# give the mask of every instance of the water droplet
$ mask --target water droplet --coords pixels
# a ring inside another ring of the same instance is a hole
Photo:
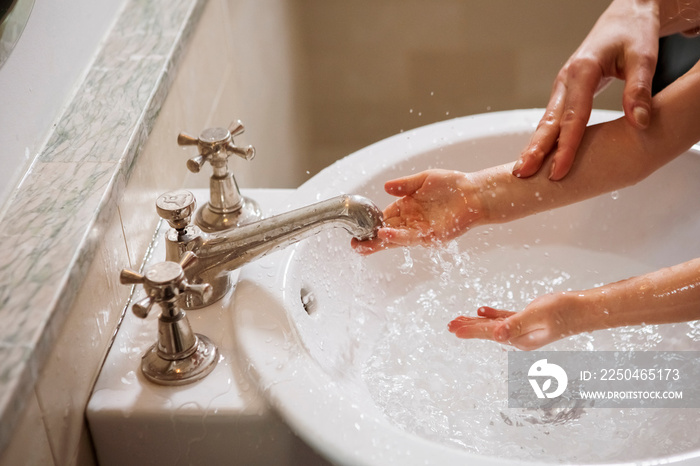
[[[619,197],[619,192],[616,190],[611,192],[611,197],[613,200],[617,200]]]
[[[404,258],[404,262],[400,267],[399,265],[399,270],[402,274],[406,274],[410,272],[413,267],[413,260],[410,254],[410,250],[408,248],[404,248],[403,252]]]

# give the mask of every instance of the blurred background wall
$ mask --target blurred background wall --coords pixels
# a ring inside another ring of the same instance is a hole
[[[235,58],[229,65],[230,89],[221,91],[219,105],[230,109],[231,118],[242,118],[248,131],[237,142],[256,145],[259,154],[253,162],[231,161],[241,187],[295,187],[326,166],[360,148],[404,130],[455,117],[493,111],[546,106],[554,77],[610,2],[606,0],[521,0],[226,0],[231,20],[230,37]],[[596,99],[596,108],[621,109],[621,87],[618,82]],[[188,177],[188,187],[206,187],[206,176]],[[225,126],[229,121],[211,121],[212,125]]]
[[[340,157],[371,143],[401,131],[446,119],[485,112],[546,106],[552,83],[558,70],[579,45],[610,0],[548,0],[526,1],[498,0],[356,0],[352,1],[294,0],[299,47],[299,89],[306,125],[305,132],[308,149],[308,170],[313,173]],[[598,108],[621,109],[621,95],[618,86],[602,94],[596,102]]]

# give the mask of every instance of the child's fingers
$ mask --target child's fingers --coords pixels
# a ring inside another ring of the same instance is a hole
[[[403,247],[425,243],[425,233],[419,230],[411,228],[383,228],[378,231],[378,237],[387,245]]]
[[[399,197],[407,196],[416,192],[423,184],[428,175],[427,171],[396,179],[385,182],[385,191],[389,194]]]
[[[391,246],[387,244],[381,239],[377,238],[369,240],[360,241],[352,237],[351,244],[352,248],[358,253],[362,255],[367,255],[383,250],[387,249]]]
[[[448,330],[459,338],[466,339],[494,339],[493,333],[498,322],[481,318],[459,317],[448,323]]]
[[[385,208],[383,212],[383,216],[385,224],[390,222],[394,222],[401,218],[401,207],[398,201],[391,204]]]
[[[509,317],[516,313],[511,311],[503,310],[496,309],[488,306],[482,306],[477,311],[478,315],[489,318],[494,319],[501,318],[501,319]]]

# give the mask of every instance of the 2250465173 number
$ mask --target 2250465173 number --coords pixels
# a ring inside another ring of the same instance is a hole
[[[643,380],[672,380],[676,381],[680,379],[680,373],[678,369],[664,369],[660,368],[648,369],[641,369],[637,368],[631,369],[619,369],[602,369],[601,371],[599,380],[604,381],[620,381]]]

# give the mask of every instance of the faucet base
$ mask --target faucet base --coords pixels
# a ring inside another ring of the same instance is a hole
[[[213,370],[218,361],[218,348],[205,336],[196,333],[196,344],[194,350],[188,356],[181,359],[169,360],[162,357],[158,349],[158,344],[154,344],[144,355],[142,359],[141,369],[143,374],[149,381],[162,385],[182,385],[194,382],[203,378]]]
[[[209,233],[224,231],[235,227],[254,222],[262,218],[262,212],[258,204],[253,200],[246,197],[242,197],[242,203],[239,209],[232,212],[218,212],[214,210],[209,202],[202,206],[196,213],[195,222],[202,231]]]

